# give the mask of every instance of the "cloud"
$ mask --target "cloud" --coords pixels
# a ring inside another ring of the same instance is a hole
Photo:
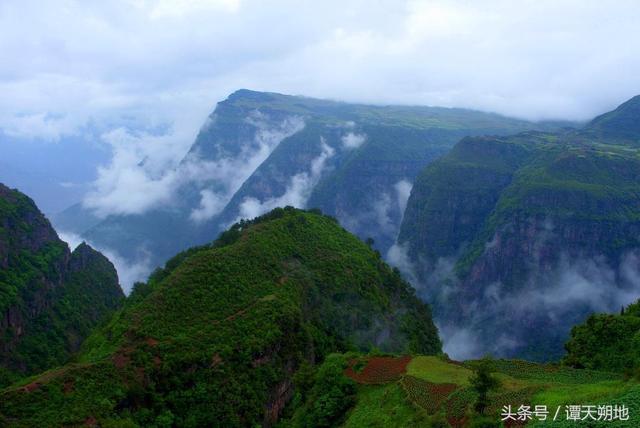
[[[4,0],[0,9],[0,134],[7,137],[0,144],[19,144],[21,137],[52,144],[71,137],[83,139],[88,144],[103,144],[113,151],[114,162],[100,165],[99,177],[88,204],[107,213],[136,213],[165,202],[161,191],[175,181],[134,168],[133,159],[125,150],[149,155],[150,163],[181,160],[215,103],[240,87],[356,102],[382,104],[423,104],[473,108],[533,119],[550,118],[587,119],[612,108],[640,91],[640,44],[627,42],[637,39],[640,4],[632,0],[612,2],[543,0],[534,2],[421,0],[367,2],[356,0],[318,4],[288,0],[262,2],[255,0],[118,0],[107,2],[35,0]],[[124,209],[121,189],[128,184],[139,199]],[[355,133],[345,141],[353,146],[360,141]],[[114,148],[115,136],[130,141]],[[601,85],[614,80],[616,85]]]
[[[100,139],[111,146],[113,155],[109,164],[98,168],[98,176],[82,204],[100,217],[112,215],[130,215],[141,214],[149,210],[172,204],[177,190],[187,183],[215,183],[216,189],[202,189],[200,206],[191,213],[191,219],[198,222],[206,220],[219,212],[247,178],[268,156],[281,140],[304,128],[304,121],[295,115],[278,122],[271,122],[268,117],[257,113],[245,120],[256,128],[254,139],[243,144],[238,155],[213,160],[203,159],[196,153],[187,153],[193,140],[193,130],[173,129],[157,135],[146,132],[133,132],[120,127],[102,135]]]
[[[401,180],[397,182],[394,186],[397,196],[397,201],[400,211],[403,215],[406,209],[406,207],[413,185],[411,182],[405,179],[406,180]]]
[[[84,206],[92,210],[100,217],[116,214],[139,214],[163,204],[169,203],[181,176],[175,169],[185,147],[175,143],[181,136],[175,132],[159,135],[153,135],[146,133],[133,133],[121,127],[101,135],[102,140],[111,146],[113,155],[110,164],[98,168],[98,176],[83,202]]]
[[[222,211],[228,201],[217,194],[207,189],[205,189],[200,192],[201,196],[200,206],[192,211],[190,215],[191,220],[197,222],[201,222],[211,218]]]
[[[211,218],[221,212],[232,197],[257,168],[262,164],[281,141],[303,129],[305,125],[303,119],[297,116],[291,116],[275,123],[265,114],[256,111],[244,121],[256,127],[255,138],[251,141],[246,143],[241,147],[238,155],[205,162],[206,168],[209,172],[205,174],[193,173],[188,175],[192,177],[204,176],[206,180],[216,185],[217,191],[206,189],[201,192],[201,199],[200,206],[192,211],[190,216],[193,221],[200,222]],[[191,163],[191,169],[200,162],[196,161]]]
[[[86,2],[66,0],[63,8],[58,1],[6,0],[0,10],[0,93],[0,128],[11,133],[41,134],[43,138],[56,138],[76,132],[90,121],[112,122],[126,116],[142,122],[152,118],[170,124],[184,119],[181,112],[203,121],[213,103],[240,86],[362,102],[442,105],[477,108],[532,118],[544,117],[585,119],[610,108],[640,91],[640,46],[624,42],[636,39],[640,6],[633,0],[610,2],[544,0],[521,3],[490,0],[481,3],[452,1],[381,1],[372,6],[362,0],[317,4],[284,0],[265,3],[253,0],[118,0],[111,2]],[[25,117],[37,123],[36,128],[25,127]],[[600,85],[601,81],[617,81],[615,86]]]
[[[586,255],[550,252],[550,248],[558,248],[562,239],[551,219],[547,218],[537,223],[535,235],[529,236],[531,252],[525,260],[526,268],[523,277],[517,277],[517,283],[505,283],[498,279],[489,284],[471,283],[457,277],[454,267],[465,249],[464,243],[454,255],[431,260],[421,257],[417,260],[410,258],[408,242],[394,244],[387,253],[387,261],[399,268],[421,297],[433,306],[434,318],[442,334],[444,351],[456,359],[478,358],[487,355],[514,357],[526,345],[531,345],[528,338],[537,334],[531,331],[531,326],[548,330],[547,342],[554,341],[555,345],[566,340],[572,326],[582,322],[591,313],[614,313],[640,298],[640,249],[629,249],[616,260],[610,260],[601,255]],[[509,247],[509,243],[501,242],[500,233],[496,233],[485,245],[485,260],[492,260],[501,256],[497,252]]]
[[[386,261],[391,265],[398,268],[406,279],[416,288],[418,289],[420,283],[415,266],[408,253],[408,244],[400,244],[396,242],[389,249],[386,255]]]
[[[284,193],[280,196],[275,198],[271,198],[261,201],[254,197],[245,197],[239,207],[239,214],[234,223],[242,219],[249,219],[254,218],[271,210],[277,207],[290,206],[304,209],[314,187],[321,178],[323,172],[327,167],[327,161],[335,154],[335,150],[321,137],[320,139],[321,153],[310,162],[309,172],[300,172],[291,177]]]
[[[375,227],[377,236],[385,238],[392,242],[396,239],[412,185],[408,180],[403,179],[390,186],[386,187],[374,192],[370,192],[370,196],[366,202],[368,208],[359,212],[341,212],[339,216],[340,222],[349,230],[362,236],[371,237],[371,228]],[[386,246],[382,250],[386,250]]]
[[[342,142],[344,148],[349,149],[354,149],[360,147],[364,143],[366,139],[366,135],[362,134],[357,134],[350,132],[340,138]]]
[[[240,0],[157,0],[155,1],[147,1],[133,2],[137,7],[146,10],[152,20],[167,18],[183,18],[190,15],[217,11],[236,12],[240,5]]]
[[[499,281],[484,287],[479,295],[472,299],[465,297],[459,281],[447,267],[453,268],[454,263],[445,260],[440,266],[441,274],[436,274],[437,267],[425,283],[438,291],[429,290],[419,282],[417,287],[427,299],[440,307],[444,305],[454,305],[462,299],[466,302],[462,321],[450,321],[440,315],[436,317],[443,336],[445,352],[457,359],[477,358],[487,354],[498,356],[508,356],[525,343],[524,338],[530,335],[530,324],[542,325],[560,340],[566,338],[572,325],[583,321],[589,313],[614,313],[640,298],[640,250],[630,250],[623,255],[618,266],[612,266],[602,257],[573,257],[563,254],[554,269],[539,269],[532,271],[518,288],[507,286]],[[481,332],[488,330],[494,335],[489,342]]]

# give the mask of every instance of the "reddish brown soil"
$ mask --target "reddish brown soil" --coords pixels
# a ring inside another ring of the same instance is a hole
[[[397,380],[406,372],[406,367],[412,358],[408,355],[403,357],[374,357],[368,358],[366,366],[360,372],[356,372],[353,368],[358,360],[352,360],[349,366],[345,371],[345,375],[359,383],[366,384],[377,384],[386,383]]]

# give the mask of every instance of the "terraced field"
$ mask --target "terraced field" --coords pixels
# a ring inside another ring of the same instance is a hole
[[[541,365],[518,360],[493,360],[490,364],[496,378],[500,380],[500,388],[490,393],[490,403],[487,412],[498,426],[573,427],[609,426],[622,427],[640,427],[640,384],[635,381],[622,379],[618,374],[588,370],[578,370],[554,364]],[[470,383],[476,361],[458,362],[431,356],[401,357],[366,357],[352,358],[344,374],[358,383],[357,405],[348,414],[344,427],[383,426],[442,426],[465,427],[470,425],[476,395]],[[567,421],[568,406],[626,405],[629,410],[629,420],[598,422],[588,418],[584,421]],[[533,410],[537,406],[546,406],[547,413],[545,422],[541,420],[543,413],[534,414],[526,421],[515,419],[502,422],[504,406],[510,406],[514,414],[523,404]]]

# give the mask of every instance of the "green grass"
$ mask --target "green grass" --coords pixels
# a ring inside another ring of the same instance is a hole
[[[407,368],[407,374],[434,383],[452,383],[463,386],[469,385],[469,379],[472,374],[471,370],[463,366],[447,362],[440,357],[432,356],[417,356],[409,364]]]
[[[356,404],[354,405],[344,426],[396,426],[400,427],[429,426],[429,419],[444,414],[449,422],[458,423],[464,420],[467,427],[473,414],[473,406],[476,396],[468,382],[476,361],[467,361],[464,366],[434,356],[416,356],[407,367],[407,374],[399,381],[377,386],[358,386]],[[490,393],[489,418],[499,421],[502,407],[510,404],[515,410],[521,405],[546,405],[549,410],[562,406],[562,416],[566,405],[626,404],[630,409],[634,424],[608,423],[614,426],[632,427],[640,423],[640,410],[636,410],[640,405],[640,384],[634,381],[624,381],[616,374],[591,370],[581,370],[553,365],[544,365],[515,360],[494,360],[493,364],[494,374],[501,382],[499,389]],[[455,384],[460,386],[448,394],[432,395],[436,390],[445,391],[445,384]],[[570,426],[564,423],[537,425],[531,426]],[[588,425],[573,424],[577,427]]]
[[[348,415],[344,427],[348,428],[367,427],[402,427],[421,426],[427,419],[426,413],[419,411],[406,400],[404,392],[397,382],[381,386],[371,386],[365,385],[359,386],[356,405]]]
[[[545,389],[534,395],[533,401],[537,403],[542,403],[551,406],[565,405],[577,403],[590,404],[606,401],[623,394],[635,386],[632,382],[615,381],[607,381],[590,384],[568,385],[552,385]]]

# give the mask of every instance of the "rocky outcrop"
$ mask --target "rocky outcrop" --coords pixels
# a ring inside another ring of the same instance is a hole
[[[0,247],[2,251],[2,269],[0,273],[0,385],[6,384],[23,375],[34,373],[64,362],[76,350],[91,328],[120,305],[124,297],[118,283],[117,274],[112,264],[101,254],[84,243],[71,253],[66,243],[60,240],[48,221],[27,196],[0,184]]]

